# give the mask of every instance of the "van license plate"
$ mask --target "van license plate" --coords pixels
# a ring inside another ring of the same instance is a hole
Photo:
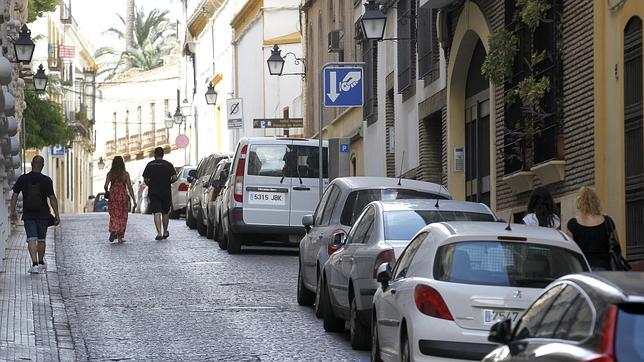
[[[511,320],[513,324],[519,316],[520,312],[513,310],[493,310],[487,309],[483,311],[483,321],[484,325],[492,325],[499,321],[507,319]]]
[[[286,194],[282,193],[260,192],[248,192],[248,203],[252,204],[265,205],[286,205]]]

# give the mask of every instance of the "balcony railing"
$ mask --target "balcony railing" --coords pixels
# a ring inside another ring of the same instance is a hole
[[[157,129],[155,135],[155,146],[163,146],[168,145],[169,141],[168,136],[168,132],[166,128],[161,128],[163,129]]]
[[[119,138],[117,142],[117,153],[121,155],[128,153],[128,145],[127,138]]]
[[[112,157],[116,155],[120,155],[128,159],[132,157],[140,158],[143,157],[150,156],[155,147],[162,147],[167,148],[172,146],[169,143],[168,130],[165,128],[148,131],[142,134],[132,135],[128,137],[119,138],[116,143],[112,140],[106,142],[106,153],[107,157]]]
[[[132,153],[136,153],[140,151],[141,151],[141,139],[139,135],[135,135],[133,136],[129,136],[128,144],[129,146],[129,152]]]
[[[142,139],[142,147],[143,149],[147,149],[155,147],[155,142],[154,135],[155,131],[148,131],[143,134]]]
[[[116,149],[114,141],[108,141],[106,144],[106,155],[109,157],[111,157],[115,155],[116,153]]]

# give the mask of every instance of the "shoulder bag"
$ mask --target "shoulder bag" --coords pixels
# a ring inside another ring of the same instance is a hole
[[[606,226],[609,244],[609,258],[610,262],[611,270],[616,271],[628,271],[632,269],[632,268],[626,259],[623,257],[620,244],[617,238],[617,235],[615,225],[612,219],[608,215],[604,215],[606,222]]]

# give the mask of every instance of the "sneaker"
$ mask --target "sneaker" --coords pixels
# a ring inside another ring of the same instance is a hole
[[[32,274],[39,274],[40,272],[40,267],[37,265],[33,265],[29,268],[28,272]]]
[[[39,264],[39,268],[41,273],[46,273],[47,269],[47,265],[45,264]]]

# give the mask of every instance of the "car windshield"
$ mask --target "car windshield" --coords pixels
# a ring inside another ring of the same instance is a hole
[[[352,226],[366,205],[374,201],[391,201],[405,199],[446,199],[446,197],[439,194],[414,190],[398,188],[389,188],[385,189],[373,189],[354,191],[349,194],[344,206],[341,217],[341,224],[348,226]]]
[[[441,246],[437,251],[434,267],[434,278],[441,281],[468,284],[538,288],[543,288],[556,279],[565,275],[587,271],[587,266],[581,255],[567,249],[543,244],[494,241],[466,241]]]
[[[384,231],[386,240],[410,240],[420,229],[429,224],[437,222],[450,221],[484,221],[495,222],[494,216],[488,213],[480,213],[459,211],[437,210],[402,210],[400,211],[389,211],[384,213]]]
[[[644,333],[644,304],[640,303],[638,304],[630,304],[621,306],[618,314],[617,333],[615,337],[615,352],[618,361],[643,361],[644,359]]]

